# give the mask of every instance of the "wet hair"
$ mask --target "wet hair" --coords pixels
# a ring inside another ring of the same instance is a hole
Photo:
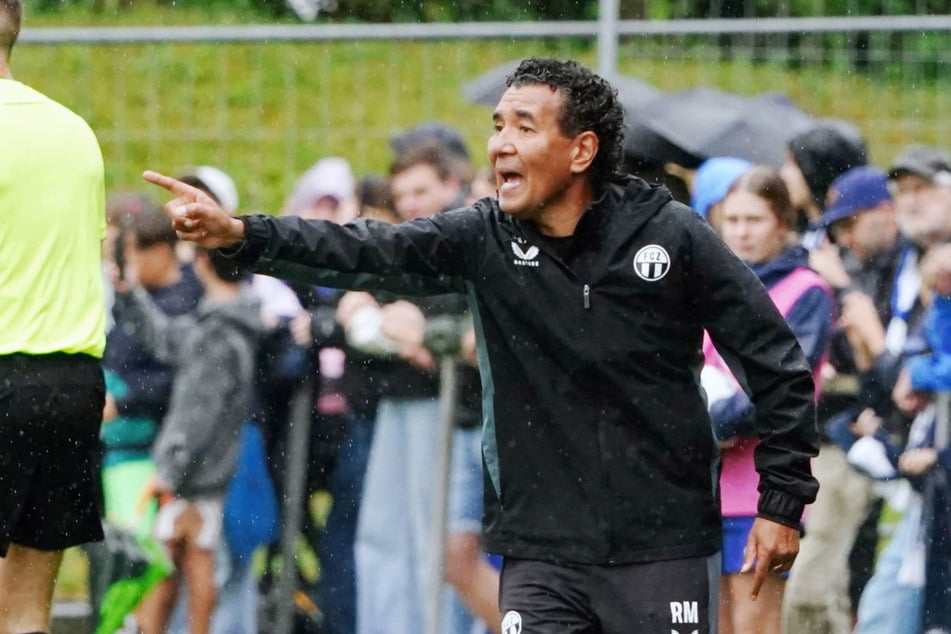
[[[248,273],[239,266],[234,258],[228,257],[224,255],[216,249],[208,249],[197,246],[195,255],[201,258],[202,254],[208,258],[215,275],[223,281],[231,283],[237,283],[249,277]]]
[[[466,183],[470,182],[474,176],[474,170],[470,158],[469,152],[464,140],[458,130],[443,123],[433,121],[419,124],[408,130],[391,138],[390,145],[397,156],[403,154],[417,144],[434,142],[439,143],[446,149],[453,172],[461,182]]]
[[[828,121],[795,136],[788,142],[787,147],[809,188],[815,205],[821,209],[826,206],[828,191],[835,178],[853,168],[867,164],[868,151],[864,140],[856,129],[850,124],[833,120]]]
[[[387,179],[382,176],[375,174],[369,174],[359,180],[356,187],[356,193],[361,210],[368,207],[387,209],[392,209],[393,205],[392,194]]]
[[[564,95],[563,106],[559,121],[560,128],[566,136],[573,137],[584,131],[593,131],[599,139],[599,149],[589,169],[593,184],[599,185],[618,171],[623,149],[624,125],[624,111],[618,99],[617,90],[607,81],[576,62],[551,59],[530,58],[523,61],[506,80],[507,87],[517,87],[542,84],[548,86]]]
[[[411,146],[397,156],[390,168],[390,176],[396,176],[418,165],[427,165],[432,166],[441,181],[446,181],[456,175],[455,166],[453,159],[449,151],[443,143],[434,140],[432,141],[422,141]]]
[[[22,3],[18,0],[0,0],[0,53],[8,57],[11,51],[13,46],[16,42],[21,28],[22,20]]]
[[[728,191],[726,196],[739,191],[748,192],[765,200],[781,225],[791,230],[795,230],[796,216],[796,211],[792,206],[788,189],[778,171],[770,167],[761,165],[755,165],[739,175]]]
[[[149,204],[126,216],[124,226],[137,248],[142,249],[148,248],[158,244],[165,244],[173,248],[179,239],[169,220],[159,207],[147,199],[142,199]]]
[[[148,195],[135,192],[115,192],[109,194],[106,200],[106,213],[107,225],[125,227],[129,221],[129,217],[145,209],[159,209],[156,204]]]

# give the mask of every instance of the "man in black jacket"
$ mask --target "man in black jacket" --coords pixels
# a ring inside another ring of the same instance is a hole
[[[519,65],[494,113],[488,153],[496,175],[498,196],[455,211],[394,226],[362,221],[343,226],[266,216],[230,217],[197,191],[152,171],[144,177],[177,195],[166,207],[179,234],[204,246],[226,248],[242,263],[266,274],[338,285],[432,292],[451,290],[467,294],[475,323],[484,395],[485,546],[506,558],[501,581],[502,632],[715,632],[721,534],[717,475],[720,461],[699,379],[702,333],[705,328],[757,407],[760,512],[750,535],[744,568],[755,571],[754,595],[767,574],[788,570],[798,551],[800,515],[818,491],[808,463],[817,452],[812,375],[799,345],[754,274],[726,248],[704,221],[661,188],[615,174],[621,150],[623,118],[616,92],[607,82],[573,62],[530,59]]]

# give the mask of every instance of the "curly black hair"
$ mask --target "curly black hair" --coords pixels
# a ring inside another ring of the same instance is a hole
[[[564,106],[559,122],[562,132],[571,137],[588,130],[593,131],[599,138],[599,150],[590,169],[592,181],[595,185],[600,185],[618,171],[622,155],[624,130],[624,113],[619,101],[617,90],[606,80],[574,61],[532,57],[523,61],[506,80],[506,87],[519,87],[528,85],[543,84],[559,91],[564,95]]]

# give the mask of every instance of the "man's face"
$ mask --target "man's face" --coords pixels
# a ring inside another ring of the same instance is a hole
[[[916,174],[906,173],[900,175],[892,181],[892,185],[896,219],[899,229],[903,235],[920,246],[927,247],[934,243],[951,237],[951,188],[940,186]]]
[[[577,147],[576,138],[567,137],[558,125],[563,103],[563,95],[546,85],[527,85],[507,89],[493,115],[494,129],[487,146],[490,165],[494,168],[500,208],[507,213],[527,219],[535,219],[547,210],[558,206],[571,182],[573,174],[572,160]]]
[[[836,222],[831,228],[837,244],[853,253],[862,261],[883,253],[893,246],[897,235],[897,228],[893,207],[890,202],[884,202],[874,208],[862,211],[854,215]]]
[[[452,178],[443,181],[434,166],[424,163],[413,166],[391,177],[390,184],[396,211],[405,220],[436,215],[446,209],[460,193],[460,187],[458,181]]]
[[[139,283],[146,289],[162,287],[173,271],[177,271],[179,265],[173,256],[174,252],[172,247],[164,243],[158,243],[143,247],[139,246],[133,236],[125,236],[125,255],[128,267],[134,269]]]

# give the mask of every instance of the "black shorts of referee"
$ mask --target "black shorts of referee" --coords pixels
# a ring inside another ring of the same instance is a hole
[[[11,543],[46,551],[55,551],[83,543],[102,539],[99,455],[99,434],[105,395],[104,378],[100,360],[87,355],[54,354],[40,355],[13,354],[0,356],[0,556],[5,556]]]
[[[633,564],[607,565],[576,564],[505,558],[500,581],[501,634],[716,634],[721,559],[718,553],[710,556]]]

